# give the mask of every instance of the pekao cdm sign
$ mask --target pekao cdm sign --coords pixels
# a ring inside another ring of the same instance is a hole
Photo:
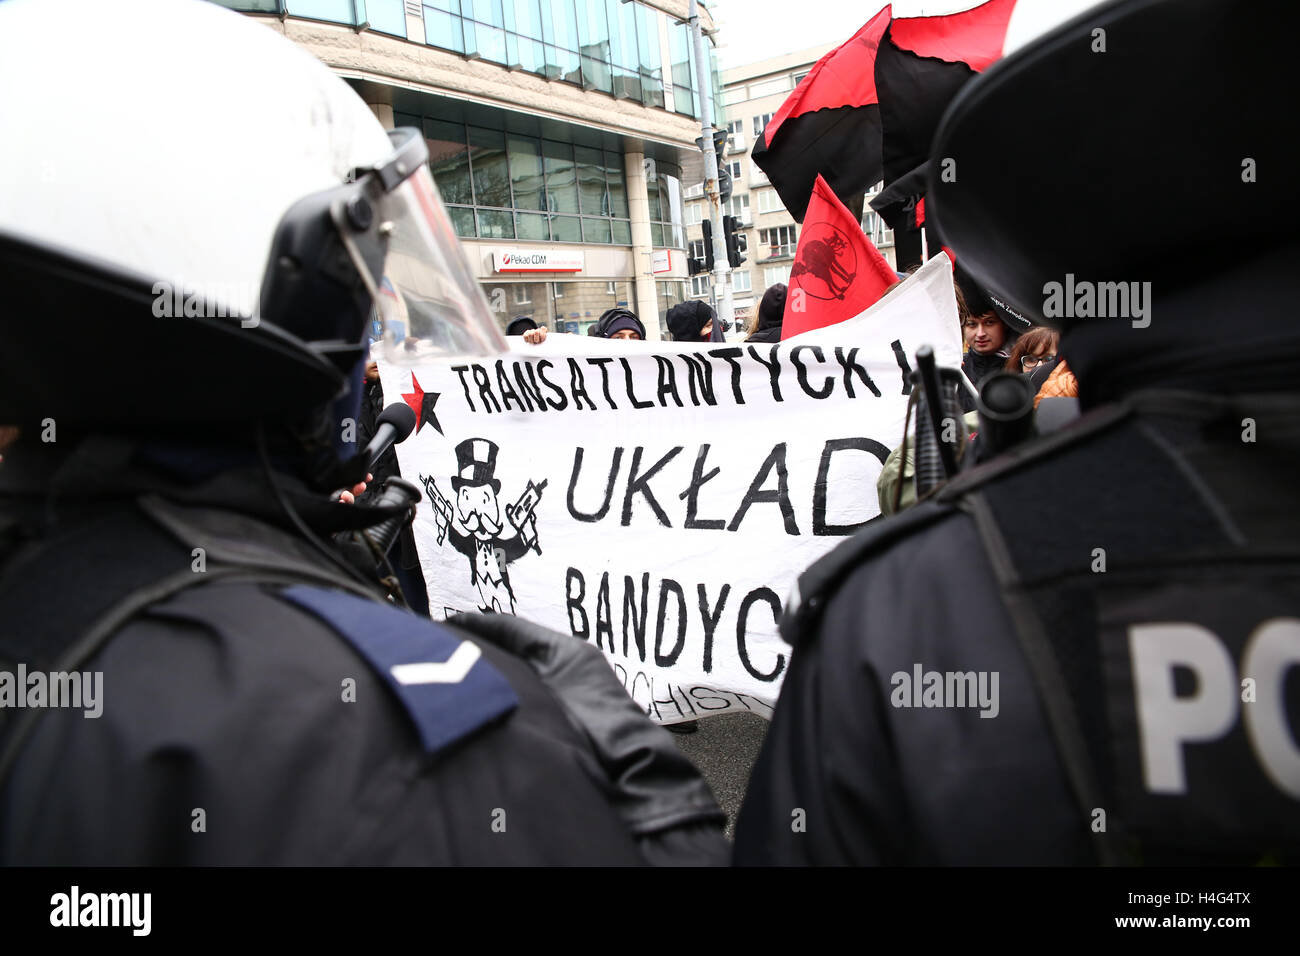
[[[584,267],[584,254],[580,251],[571,251],[515,249],[497,250],[493,254],[494,269],[498,273],[553,272],[580,272]]]

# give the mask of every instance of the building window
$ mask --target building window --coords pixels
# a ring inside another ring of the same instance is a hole
[[[862,225],[864,231],[871,242],[879,248],[885,248],[894,244],[893,231],[887,228],[878,213],[868,208],[864,214]]]
[[[680,179],[667,171],[676,169],[652,159],[646,158],[646,173],[652,246],[658,248],[685,248],[684,210]]]
[[[773,258],[794,255],[797,245],[796,226],[790,225],[760,230],[760,244],[768,247],[768,258]]]
[[[738,182],[742,177],[742,161],[737,160],[726,163],[727,169],[732,178],[733,182]]]
[[[702,221],[705,207],[705,203],[697,202],[687,205],[685,225],[699,225]]]
[[[727,123],[726,129],[729,135],[730,149],[734,151],[744,151],[746,148],[744,125],[743,120],[734,120]]]
[[[748,292],[752,291],[750,274],[748,270],[733,270],[731,274],[733,282],[733,290],[737,292]]]
[[[752,221],[748,194],[734,195],[722,205],[722,214],[736,217],[745,225],[750,225]]]
[[[784,211],[784,207],[780,199],[779,195],[775,189],[763,189],[756,192],[758,199],[758,209],[759,213],[775,213]]]
[[[807,71],[794,74],[793,78],[793,82],[796,87],[810,74]]]
[[[630,224],[622,154],[605,150],[399,113],[395,115],[395,125],[423,127],[430,156],[429,166],[458,235],[469,237],[630,245]]]
[[[790,78],[787,74],[777,78],[750,84],[750,96],[754,99],[787,92],[790,88]]]
[[[708,274],[703,275],[698,275],[690,278],[691,297],[706,297],[710,294],[711,278]]]
[[[686,199],[700,198],[704,196],[704,187],[703,183],[698,183],[684,188],[683,197]]]
[[[756,141],[762,136],[765,127],[775,114],[767,113],[760,116],[753,117],[753,134]]]
[[[765,286],[770,287],[779,283],[788,283],[791,269],[789,265],[765,267],[763,271]]]
[[[707,259],[704,241],[702,240],[691,240],[688,244],[688,257],[694,259]]]
[[[604,0],[423,0],[425,43],[466,55],[626,99],[634,99],[646,106],[665,108],[664,54],[660,44],[660,28],[666,15],[647,4]],[[676,26],[670,28],[674,84],[682,84],[677,111],[694,115],[688,34]],[[373,29],[391,32],[400,19],[404,29],[403,0],[369,0],[365,8]],[[351,8],[363,8],[356,0],[289,0],[291,6],[300,3],[348,9],[346,23],[356,20]]]
[[[529,284],[518,284],[514,286],[514,301],[516,305],[525,305],[531,303],[530,288]]]

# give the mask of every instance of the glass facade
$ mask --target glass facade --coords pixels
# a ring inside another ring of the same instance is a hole
[[[632,245],[623,155],[612,151],[402,113],[394,113],[395,125],[423,128],[429,152],[431,170],[458,234],[466,238],[505,239]],[[672,236],[673,221],[658,224],[662,236],[666,225]],[[680,214],[675,228],[680,232]]]
[[[353,25],[368,23],[369,29],[406,38],[406,21],[402,0],[213,0],[221,5],[244,12],[283,13],[306,18]]]
[[[526,316],[552,331],[585,334],[605,311],[616,306],[636,310],[633,300],[633,288],[631,282],[621,279],[600,279],[553,282],[502,281],[482,280],[481,287],[495,318],[503,330],[516,318]]]
[[[689,26],[638,0],[421,0],[425,36],[408,36],[404,0],[214,0],[224,6],[247,12],[279,13],[351,25],[368,24],[369,29],[425,43],[469,57],[483,60],[659,108],[669,108],[666,90],[671,89],[673,110],[692,117],[699,117],[699,100]],[[715,124],[722,124],[720,83],[716,62],[710,48],[709,67]],[[663,31],[669,37],[667,50],[660,41]]]

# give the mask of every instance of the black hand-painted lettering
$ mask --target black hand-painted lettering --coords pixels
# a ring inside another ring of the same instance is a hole
[[[827,441],[823,449],[814,488],[813,509],[813,533],[817,536],[839,536],[851,534],[865,525],[866,521],[846,525],[828,524],[826,520],[829,485],[829,472],[832,458],[837,452],[854,449],[869,453],[877,457],[883,466],[890,452],[882,443],[866,437],[852,437]]]
[[[736,513],[728,526],[728,531],[736,531],[752,504],[774,502],[780,506],[786,533],[796,537],[799,533],[789,493],[788,472],[786,461],[786,444],[782,442],[774,446],[751,483]],[[761,488],[774,467],[777,473],[777,488],[765,490]]]
[[[852,376],[855,372],[866,387],[877,397],[881,397],[881,392],[869,375],[866,368],[856,362],[856,357],[859,349],[855,347],[849,350],[846,357],[844,349],[837,346],[834,351],[837,360],[843,369],[844,373],[843,383],[849,399],[856,397],[852,380]]]
[[[736,359],[744,353],[739,346],[719,349],[711,349],[708,354],[726,360],[731,368],[731,381],[734,399],[739,406],[745,404],[744,397],[740,385],[742,366]]]
[[[683,446],[676,446],[671,450],[642,475],[638,475],[643,449],[640,445],[634,451],[622,511],[622,525],[627,527],[630,523],[633,497],[638,493],[642,494],[652,509],[660,524],[666,527],[671,527],[668,517],[650,490],[648,483],[668,462],[683,450]]]
[[[811,387],[808,378],[808,370],[801,361],[799,353],[805,350],[811,350],[818,363],[824,363],[824,358],[820,346],[801,345],[795,347],[791,350],[790,359],[797,369],[797,379],[802,390],[812,398],[821,400],[830,396],[833,390],[834,377],[830,375],[825,376],[822,389],[815,390]]]
[[[748,673],[756,679],[768,683],[775,681],[785,668],[786,660],[784,654],[778,654],[776,664],[771,672],[764,674],[755,668],[750,659],[746,642],[748,613],[751,607],[760,600],[768,603],[772,609],[774,622],[779,625],[781,613],[781,600],[770,588],[761,587],[748,593],[742,601],[738,614],[737,625],[737,649],[742,664]]]
[[[771,345],[769,353],[770,360],[766,360],[762,357],[758,348],[751,345],[748,349],[749,355],[756,361],[766,367],[769,373],[770,385],[774,400],[778,402],[783,401],[779,384],[780,362],[778,357],[779,345]]]
[[[601,374],[604,394],[611,409],[617,409],[617,406],[612,397],[610,390],[609,375],[607,366],[614,361],[613,357],[590,357],[585,360],[590,364],[597,366]]]
[[[731,588],[731,584],[724,584],[719,594],[717,605],[711,611],[707,596],[706,585],[700,582],[697,586],[698,599],[704,627],[703,671],[710,674],[712,669],[714,636]]]
[[[575,505],[575,492],[585,452],[584,447],[577,447],[567,495],[567,505],[570,515],[578,521],[591,523],[603,519],[610,509],[613,491],[620,466],[623,451],[621,447],[615,448],[608,476],[603,500],[598,510],[590,513],[580,511]]]
[[[704,469],[710,445],[705,444],[700,447],[694,467],[690,484],[686,490],[679,494],[679,499],[687,499],[687,510],[684,527],[690,529],[722,530],[726,524],[725,519],[697,519],[698,509],[698,494],[701,487],[720,473],[720,468],[715,467],[705,475]]]

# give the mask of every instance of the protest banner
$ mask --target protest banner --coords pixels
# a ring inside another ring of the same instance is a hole
[[[599,646],[632,698],[656,721],[669,723],[742,709],[769,716],[791,655],[776,627],[797,574],[878,513],[876,481],[888,452],[901,441],[911,357],[921,344],[933,344],[941,364],[959,365],[961,344],[949,261],[940,255],[861,316],[778,344],[643,343],[554,334],[539,347],[512,340],[513,352],[499,357],[446,359],[416,366],[380,365],[387,400],[406,398],[419,417],[416,433],[397,448],[402,474],[425,490],[414,528],[435,621],[465,610],[513,613]]]

